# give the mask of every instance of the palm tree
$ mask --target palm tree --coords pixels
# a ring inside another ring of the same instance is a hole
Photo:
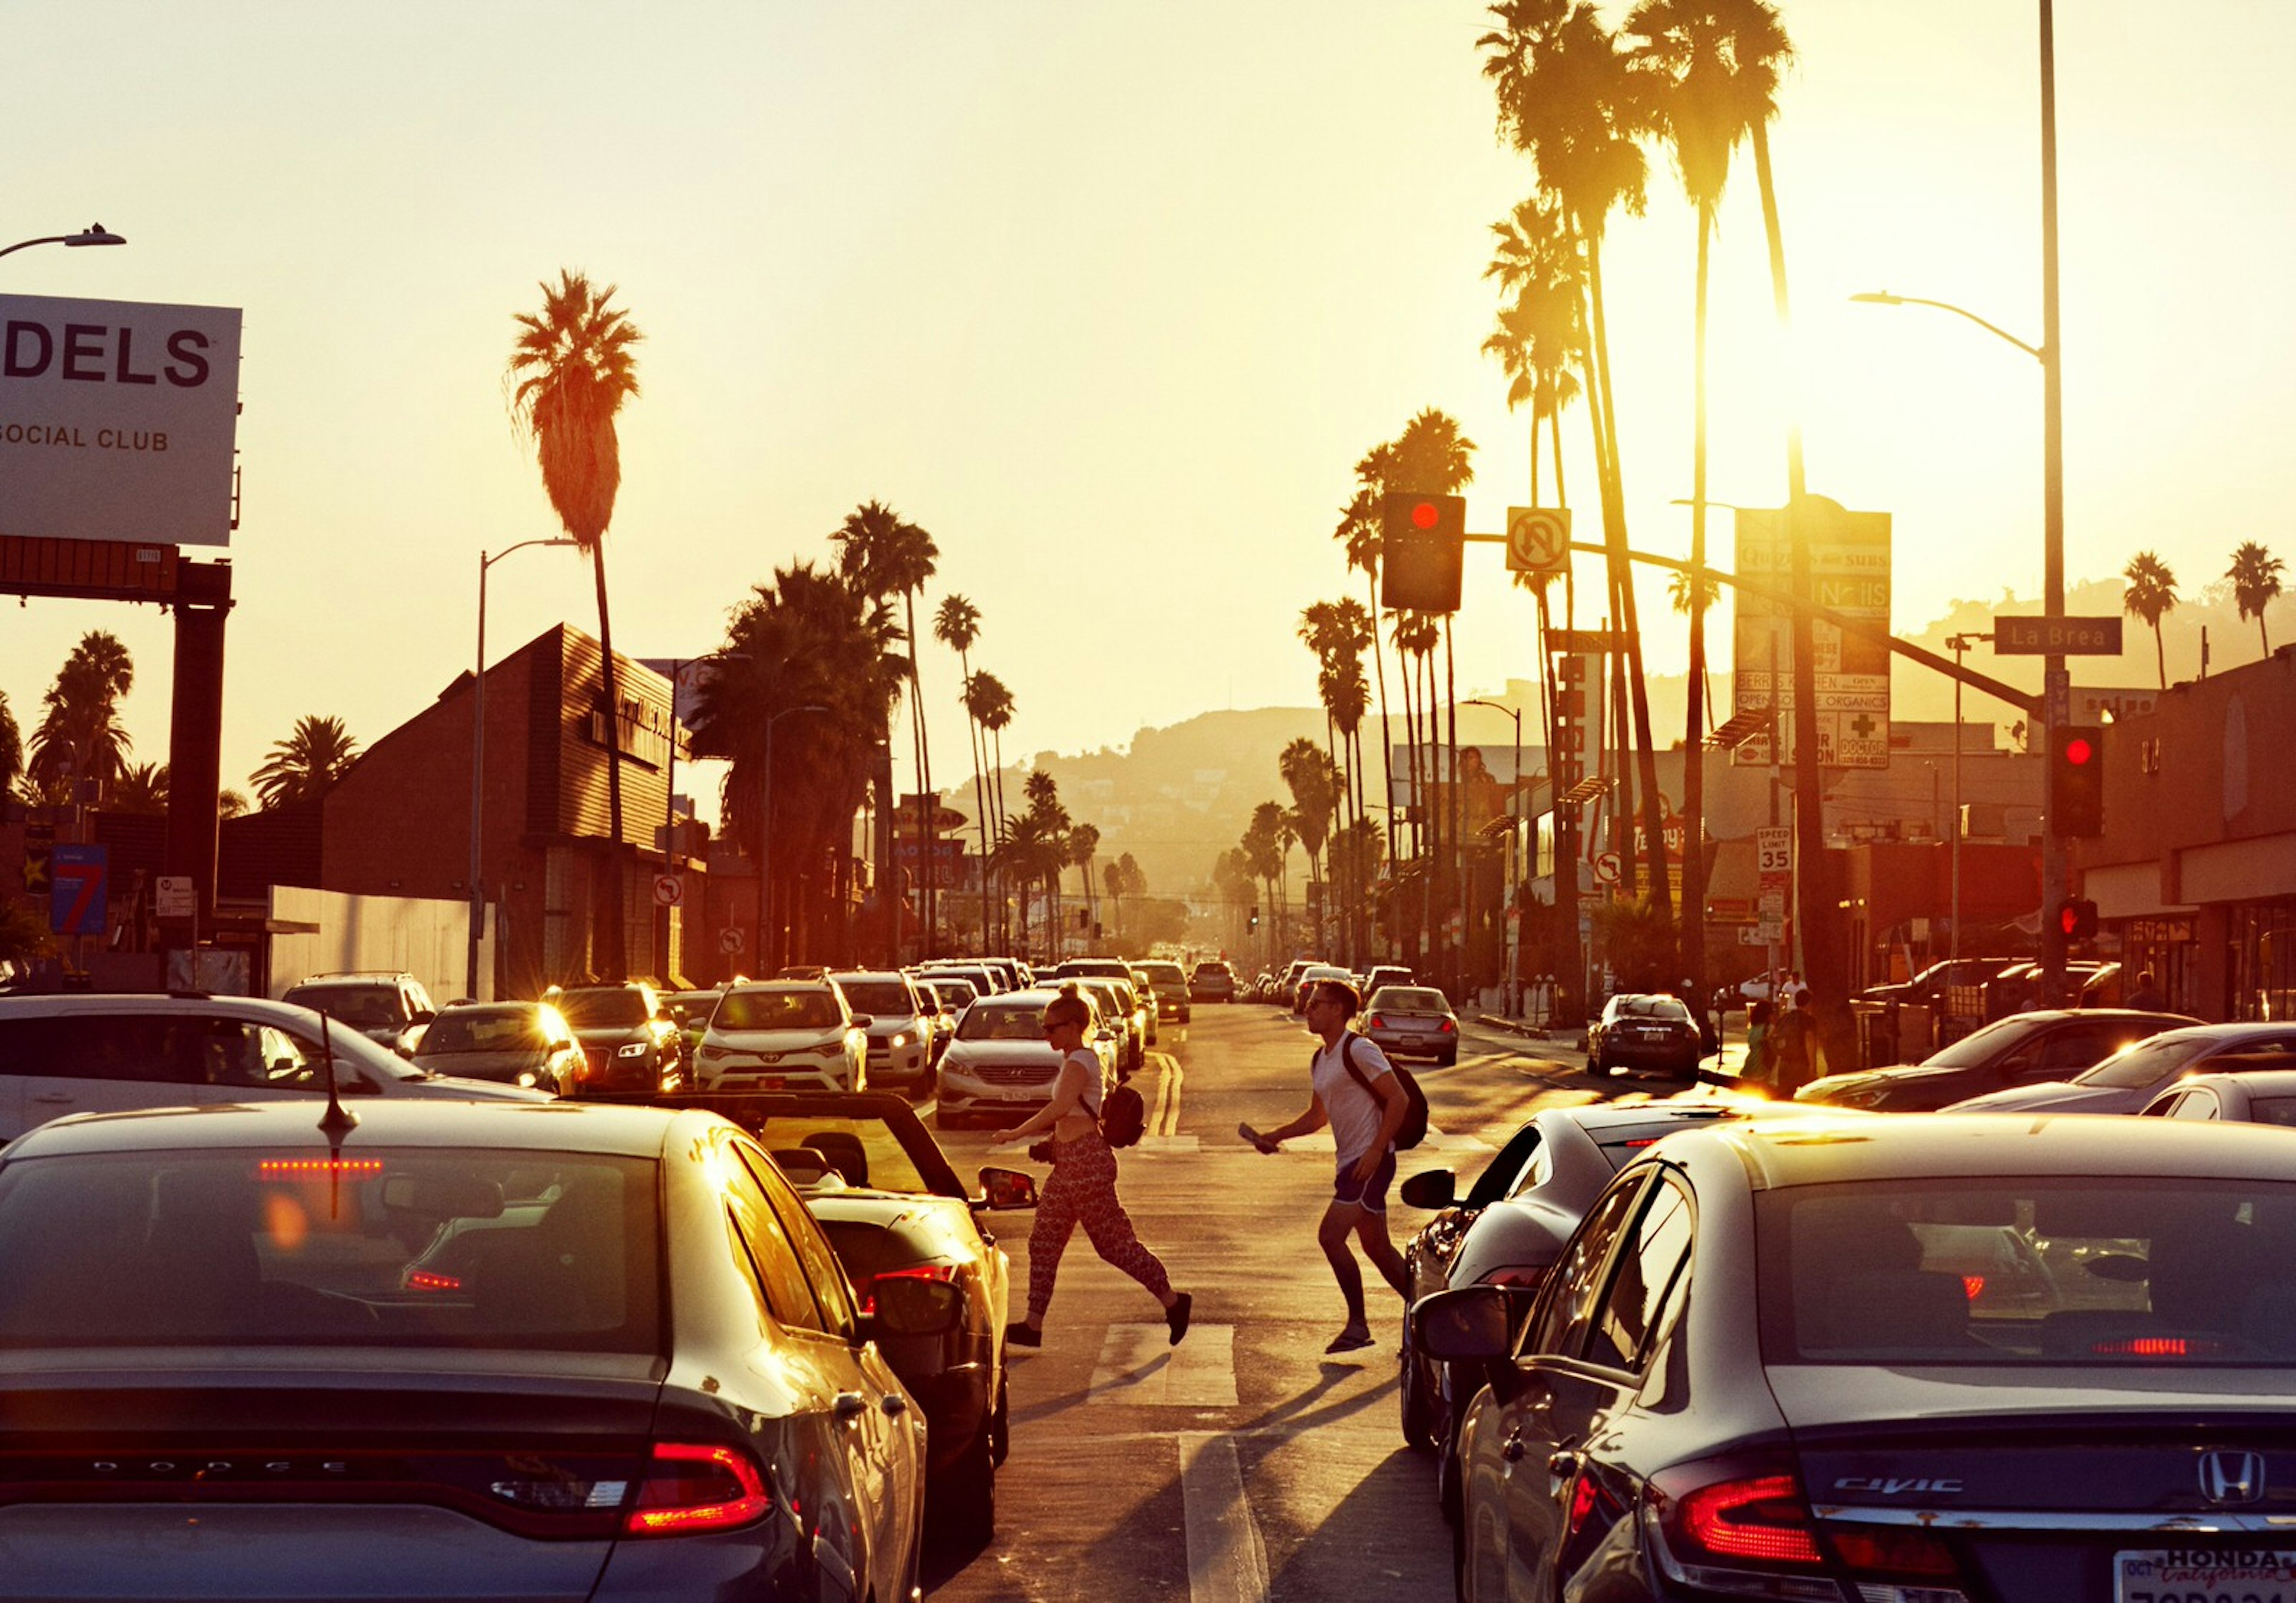
[[[168,766],[165,764],[147,764],[130,767],[109,786],[103,810],[112,813],[134,815],[165,816],[168,808]]]
[[[13,716],[4,691],[0,691],[0,793],[4,793],[12,787],[23,766],[23,748],[19,727]]]
[[[1287,816],[1293,830],[1307,853],[1311,884],[1317,887],[1319,920],[1316,936],[1318,950],[1322,950],[1321,920],[1329,918],[1332,911],[1329,876],[1324,870],[1323,854],[1332,832],[1336,806],[1342,791],[1342,780],[1327,750],[1318,748],[1312,739],[1303,736],[1292,740],[1278,756],[1279,773],[1292,797],[1294,803]]]
[[[2175,575],[2152,552],[2138,552],[2125,570],[2124,613],[2138,616],[2153,629],[2156,638],[2156,661],[2161,690],[2168,689],[2161,620],[2177,603]]]
[[[298,719],[289,738],[274,744],[266,761],[250,776],[263,810],[266,811],[323,796],[350,767],[358,755],[357,742],[349,736],[341,718],[306,716]]]
[[[2272,655],[2264,618],[2266,605],[2282,593],[2283,560],[2271,555],[2261,544],[2252,541],[2242,543],[2234,551],[2226,577],[2232,583],[2241,617],[2253,617],[2259,624],[2260,642],[2266,658]]]
[[[918,642],[915,616],[916,595],[937,570],[938,547],[931,536],[921,528],[903,519],[890,507],[873,499],[848,515],[831,539],[840,551],[840,567],[849,581],[873,597],[901,596],[905,608],[907,639]],[[920,897],[928,956],[935,920],[930,851],[934,834],[930,812],[937,805],[931,773],[928,738],[917,669],[918,651],[909,652],[913,754],[918,781],[918,830],[925,871]]]
[[[245,815],[249,810],[249,802],[244,794],[234,789],[224,789],[218,792],[217,809],[219,818],[234,818]]]
[[[986,862],[989,849],[981,729],[966,696],[972,677],[968,653],[979,636],[980,619],[979,609],[966,597],[952,593],[942,599],[934,617],[934,638],[960,656],[961,700],[966,707],[969,751],[976,804],[976,817],[981,857],[982,930],[984,942],[987,935],[987,895]]]
[[[1290,834],[1280,804],[1269,799],[1257,806],[1240,843],[1251,878],[1264,885],[1270,913],[1271,951],[1283,945],[1283,904],[1277,887],[1285,871]]]
[[[1392,797],[1391,734],[1383,652],[1379,646],[1377,623],[1382,612],[1378,597],[1378,573],[1384,532],[1379,496],[1368,484],[1359,484],[1333,533],[1342,543],[1348,568],[1364,571],[1370,597],[1369,617],[1373,623],[1371,646],[1382,718],[1382,784]],[[1390,850],[1394,846],[1395,815],[1391,805],[1387,812]],[[1358,788],[1361,783],[1361,764],[1357,764]]]
[[[70,801],[70,784],[75,778],[110,781],[124,773],[133,744],[120,718],[119,705],[135,682],[132,658],[123,644],[108,632],[90,631],[75,646],[44,699],[44,716],[29,741],[22,770],[33,786],[49,801]]]
[[[505,370],[514,429],[534,439],[547,499],[566,532],[592,560],[602,646],[611,846],[602,957],[607,972],[618,977],[627,971],[623,908],[623,815],[619,761],[623,742],[621,706],[611,634],[603,541],[612,516],[620,478],[616,418],[625,403],[640,394],[633,348],[644,337],[624,311],[611,306],[617,286],[594,289],[585,275],[562,269],[557,288],[543,282],[541,312],[513,315],[520,330]]]
[[[993,784],[988,788],[988,800],[996,820],[991,837],[1002,840],[1005,828],[1003,787],[1004,767],[1001,750],[1001,735],[1014,716],[1015,702],[1012,692],[995,676],[983,671],[968,675],[965,698],[968,710],[983,732],[984,746],[994,740]],[[1002,879],[1000,871],[999,882],[1001,897]]]
[[[1068,863],[1079,869],[1082,887],[1086,896],[1087,919],[1096,922],[1099,916],[1095,899],[1095,887],[1093,869],[1100,838],[1100,830],[1091,823],[1079,823],[1070,830],[1066,841]]]

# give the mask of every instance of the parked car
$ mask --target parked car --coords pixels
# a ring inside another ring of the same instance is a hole
[[[867,1088],[866,1018],[855,1016],[840,989],[828,979],[738,984],[728,987],[713,1013],[697,1057],[696,1085],[702,1091],[862,1090]]]
[[[1811,1140],[1808,1123],[1759,1121],[1674,1136],[1628,1165],[1587,1214],[1520,1333],[1501,1288],[1472,1286],[1426,1299],[1412,1313],[1422,1348],[1450,1363],[1496,1366],[1463,1419],[1458,1586],[1464,1597],[1988,1599],[1990,1603],[2270,1594],[2284,1586],[2264,1512],[2272,1448],[2296,1427],[2296,1192],[2284,1133],[2236,1125],[2204,1132],[2174,1122],[1912,1116],[1862,1121],[1854,1140]],[[1984,1270],[2013,1234],[2050,1271],[2000,1291]]]
[[[2296,1059],[2284,1052],[2251,1053],[2228,1052],[2210,1059],[2204,1072],[2190,1074],[2172,1083],[2141,1110],[2144,1116],[2194,1121],[2241,1122],[2296,1126]]]
[[[1411,1303],[1456,1287],[1483,1285],[1511,1288],[1518,1315],[1524,1312],[1587,1208],[1627,1161],[1669,1134],[1776,1110],[1755,1098],[1592,1104],[1542,1109],[1519,1128],[1491,1157],[1464,1195],[1451,1169],[1425,1170],[1406,1179],[1398,1194],[1406,1206],[1436,1212],[1403,1247]],[[1406,1315],[1402,1343],[1400,1397],[1402,1429],[1406,1443],[1438,1452],[1438,1500],[1447,1518],[1458,1513],[1457,1424],[1465,1402],[1488,1378],[1480,1365],[1457,1369],[1420,1350]]]
[[[1970,1033],[1919,1063],[1825,1075],[1800,1086],[1794,1094],[1797,1100],[1887,1111],[1935,1111],[1972,1098],[2039,1083],[2060,1084],[2070,1075],[2160,1032],[2195,1022],[2181,1015],[2115,1010],[2051,1010],[2013,1015]]]
[[[1124,960],[1113,957],[1079,957],[1066,959],[1054,965],[1041,976],[1042,982],[1056,985],[1062,980],[1087,977],[1113,978],[1129,981],[1132,977],[1132,966]]]
[[[1136,987],[1152,995],[1160,1018],[1186,1024],[1192,1020],[1192,997],[1188,979],[1177,961],[1152,960],[1132,965],[1132,976]]]
[[[854,1012],[866,1017],[867,1084],[880,1089],[903,1089],[923,1096],[931,1092],[933,1074],[928,1006],[906,976],[898,971],[840,971],[831,975]]]
[[[313,1108],[324,1098],[329,1068],[342,1096],[363,1108],[373,1098],[548,1100],[548,1092],[424,1071],[343,1022],[293,1004],[250,997],[75,993],[0,995],[0,1141],[12,1141],[36,1126],[74,1113],[132,1112],[172,1106],[241,1104],[287,1099]]]
[[[1973,1097],[1952,1106],[1954,1112],[2136,1113],[2165,1086],[2218,1055],[2296,1052],[2296,1024],[2283,1022],[2198,1023],[2178,1018],[2179,1028],[2168,1026],[2074,1075],[2056,1077]]]
[[[1232,967],[1225,961],[1203,961],[1197,964],[1189,977],[1187,994],[1192,1002],[1232,1003],[1239,999],[1240,982]]]
[[[883,1286],[863,1313],[821,1228],[756,1141],[708,1112],[586,1105],[537,1119],[524,1109],[383,1099],[360,1103],[355,1125],[323,1125],[308,1101],[212,1119],[195,1110],[58,1124],[20,1140],[0,1161],[0,1459],[11,1467],[5,1590],[19,1596],[168,1599],[437,1595],[472,1598],[912,1597],[917,1576],[927,1426],[880,1345],[938,1337],[961,1317],[957,1288],[923,1278]]]
[[[1120,1078],[1128,1078],[1144,1065],[1144,1051],[1150,1038],[1149,1023],[1128,984],[1094,976],[1054,981],[1056,990],[1072,986],[1094,1004],[1096,1026],[1107,1029],[1113,1040],[1116,1072]]]
[[[436,1007],[420,979],[405,971],[357,971],[308,975],[287,989],[279,1000],[340,1019],[382,1045],[411,1056],[415,1032],[436,1015]]]
[[[996,1166],[980,1170],[979,1190],[967,1189],[907,1101],[896,1094],[797,1092],[711,1098],[706,1104],[754,1134],[795,1185],[838,1253],[863,1314],[873,1313],[881,1288],[916,1279],[948,1285],[959,1293],[963,1313],[952,1328],[929,1335],[881,1339],[885,1356],[928,1420],[927,1520],[955,1540],[977,1545],[994,1533],[996,1471],[1011,1445],[1004,1345],[1010,1275],[1007,1255],[983,1226],[986,1213],[1031,1208],[1037,1199],[1033,1177]]]
[[[1278,975],[1274,1001],[1297,1012],[1301,1010],[1296,1004],[1300,983],[1309,969],[1320,966],[1330,967],[1312,959],[1295,959]]]
[[[614,985],[549,989],[542,999],[559,1012],[573,1031],[587,1059],[578,1094],[654,1094],[678,1090],[685,1081],[685,1051],[680,1027],[653,987],[640,981]]]
[[[1906,980],[1873,986],[1859,993],[1857,1001],[1939,1004],[1944,1000],[1947,991],[1953,986],[1982,986],[2013,968],[2031,968],[2030,961],[2012,956],[1967,957],[1938,961]]]
[[[1391,1059],[1408,1056],[1427,1058],[1442,1066],[1456,1064],[1460,1036],[1457,1019],[1447,997],[1439,989],[1391,984],[1368,994],[1362,1017],[1361,1032]]]
[[[1059,993],[1050,989],[1032,989],[981,998],[967,1008],[940,1066],[936,1124],[946,1130],[976,1120],[1015,1124],[1046,1105],[1062,1061],[1060,1053],[1046,1040],[1041,1022],[1043,1010]],[[1104,1087],[1118,1082],[1115,1044],[1110,1034],[1101,1033],[1089,1039],[1102,1063]]]
[[[1610,996],[1598,1018],[1588,1026],[1587,1057],[1588,1071],[1597,1075],[1616,1075],[1628,1067],[1654,1068],[1680,1079],[1694,1079],[1703,1051],[1699,1027],[1685,1003],[1668,994],[1621,994]]]
[[[538,1002],[452,1002],[424,1026],[413,1062],[415,1067],[430,1072],[537,1088],[558,1096],[575,1093],[587,1059],[566,1023],[553,1006]]]

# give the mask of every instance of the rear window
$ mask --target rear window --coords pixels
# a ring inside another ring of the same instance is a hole
[[[514,1008],[450,1010],[430,1022],[422,1037],[423,1053],[505,1051],[548,1046],[552,1038],[535,1010]]]
[[[721,999],[709,1023],[713,1030],[747,1030],[828,1029],[841,1022],[836,1001],[828,992],[820,990],[731,992]]]
[[[0,1347],[188,1345],[375,1345],[650,1353],[660,1350],[655,1165],[636,1158],[521,1151],[361,1149],[333,1160],[318,1146],[283,1152],[151,1153],[26,1158],[0,1166]]]
[[[1390,986],[1382,989],[1374,994],[1372,1005],[1382,1009],[1401,1011],[1415,1011],[1441,1014],[1449,1012],[1447,1002],[1441,992],[1431,988]]]
[[[639,1026],[650,1018],[643,992],[612,988],[568,991],[553,999],[556,1007],[570,1026],[578,1029]]]
[[[290,988],[283,1001],[324,1012],[355,1026],[364,1028],[399,1025],[406,1022],[401,994],[395,985],[332,985]]]
[[[1141,970],[1153,986],[1177,986],[1185,983],[1183,973],[1178,965],[1174,963],[1152,963],[1141,965]]]
[[[1770,1363],[1888,1363],[2086,1366],[2296,1366],[2296,1184],[2052,1177],[1800,1188],[1760,1197],[1757,1215],[1764,1352]]]
[[[1690,1017],[1685,1005],[1671,997],[1652,996],[1632,996],[1620,999],[1616,1017],[1687,1021]]]
[[[890,982],[838,981],[849,1005],[854,1011],[878,1017],[892,1018],[912,1014],[916,1009],[906,986]]]

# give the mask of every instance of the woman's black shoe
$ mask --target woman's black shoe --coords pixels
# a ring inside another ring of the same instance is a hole
[[[1034,1348],[1041,1345],[1042,1337],[1039,1331],[1024,1321],[1013,1321],[1006,1327],[1005,1336],[1008,1345]]]
[[[1169,1345],[1177,1346],[1188,1329],[1192,1313],[1193,1302],[1191,1294],[1180,1293],[1172,1305],[1166,1310],[1166,1320],[1169,1332]]]

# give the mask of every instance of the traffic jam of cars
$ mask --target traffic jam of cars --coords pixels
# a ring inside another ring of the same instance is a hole
[[[282,999],[0,993],[1,1541],[10,1595],[231,1596],[249,1543],[262,1543],[267,1596],[337,1595],[344,1551],[420,1580],[393,1596],[914,1598],[929,1543],[989,1542],[1013,1419],[1005,1345],[1014,1293],[997,1217],[1037,1207],[1033,1177],[994,1165],[963,1178],[927,1125],[1010,1125],[1045,1106],[1061,1062],[1039,1020],[1063,986],[1095,1002],[1086,1044],[1112,1087],[1198,1005],[1295,1002],[1320,966],[1248,984],[1223,964],[978,961],[920,971],[816,972],[670,994],[637,982],[436,1008],[407,976],[317,976]],[[1402,1442],[1427,1456],[1461,1598],[1835,1599],[1849,1603],[2295,1599],[2296,1249],[2296,1028],[2101,1007],[2010,1013],[1915,1064],[1819,1076],[1779,1097],[1677,1082],[1701,1073],[1699,1021],[1671,995],[1627,995],[1588,1025],[1584,1100],[1536,1108],[1469,1169],[1422,1161],[1398,1187],[1408,1286],[1397,1387]],[[1354,1023],[1396,1059],[1456,1065],[1462,1022],[1443,990],[1387,969]]]

